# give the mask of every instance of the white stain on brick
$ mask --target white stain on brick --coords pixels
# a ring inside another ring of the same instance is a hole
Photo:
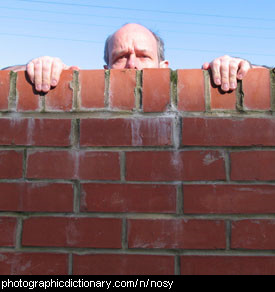
[[[132,119],[131,121],[131,125],[132,141],[132,145],[135,146],[142,146],[143,142],[143,140],[140,132],[141,120],[137,119]]]
[[[220,159],[220,157],[212,153],[207,153],[209,154],[206,154],[203,160],[203,164],[205,165],[209,165],[215,162]]]
[[[27,141],[28,145],[33,145],[34,143],[33,138],[33,134],[35,126],[35,122],[33,118],[29,118],[31,119],[28,119],[27,136]],[[40,123],[43,123],[43,121],[41,118]]]

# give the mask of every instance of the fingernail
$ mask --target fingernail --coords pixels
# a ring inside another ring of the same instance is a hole
[[[219,85],[221,84],[221,80],[220,79],[216,79],[216,84]]]
[[[56,86],[57,85],[57,81],[56,80],[52,80],[51,83],[52,86]]]
[[[236,84],[233,82],[231,83],[230,84],[230,88],[236,89],[234,88],[236,88]]]
[[[241,74],[238,75],[239,79],[243,79],[243,75]]]
[[[229,88],[228,84],[226,82],[224,85],[223,83],[223,88],[224,90],[228,90]]]
[[[43,91],[48,91],[49,89],[49,85],[43,85],[42,87]]]
[[[37,91],[41,91],[41,85],[39,83],[37,86],[36,84],[36,89]]]

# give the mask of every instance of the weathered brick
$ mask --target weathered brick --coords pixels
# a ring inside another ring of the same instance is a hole
[[[114,152],[98,152],[84,151],[79,154],[78,175],[79,178],[85,180],[120,180],[120,165],[119,154]]]
[[[223,91],[220,86],[216,86],[211,79],[210,84],[211,103],[210,104],[211,110],[235,110],[236,108],[237,97],[236,94],[236,90],[232,91],[226,92]]]
[[[106,152],[78,151],[51,151],[31,151],[28,153],[27,172],[27,178],[68,179],[83,179],[106,180],[120,180],[120,174],[119,157],[118,153]]]
[[[2,252],[0,255],[1,262],[0,265],[0,275],[48,275],[68,275],[68,255],[64,254],[50,253],[14,253]]]
[[[0,145],[19,145],[42,146],[68,146],[72,143],[70,142],[71,126],[71,120],[55,119],[36,119],[31,118],[27,119],[0,119]]]
[[[275,170],[274,166],[275,160],[275,151],[243,151],[241,152],[235,152],[230,154],[231,160],[231,180],[237,180],[241,181],[242,180],[246,181],[251,180],[264,181],[275,180]]]
[[[81,70],[79,73],[79,80],[81,92],[80,107],[84,109],[104,108],[105,104],[105,97],[104,92],[105,94],[105,71],[103,70]]]
[[[110,72],[110,80],[109,91],[110,103],[110,107],[114,109],[129,110],[133,110],[135,107],[135,98],[136,76],[136,70],[126,69],[120,70],[116,69],[112,69]]]
[[[74,152],[66,151],[29,151],[27,159],[27,178],[37,178],[60,179],[68,179],[77,178],[77,174],[75,166],[78,159],[78,155]]]
[[[181,274],[184,275],[275,275],[275,256],[181,256]]]
[[[168,219],[167,220],[161,219],[142,219],[138,220],[130,219],[128,222],[128,242],[129,248],[140,248],[147,249],[149,248],[164,249],[223,249],[226,247],[225,231],[225,222],[218,220],[196,220]]]
[[[142,119],[138,118],[132,119],[121,118],[111,119],[82,119],[80,123],[80,145],[83,146],[167,146],[172,144],[172,119],[159,117],[160,118],[146,118]]]
[[[217,118],[204,118],[200,117],[191,118],[183,118],[182,125],[182,141],[183,145],[194,146],[275,146],[275,122],[273,118],[225,118],[221,117]]]
[[[275,186],[271,185],[216,185],[183,185],[184,201],[183,205],[185,214],[273,214],[275,211]]]
[[[264,68],[256,68],[250,70],[244,78],[243,81],[244,105],[244,108],[248,110],[270,110],[271,106],[270,87],[270,73],[268,69]]]
[[[234,221],[232,222],[231,241],[231,248],[236,249],[240,249],[271,250],[275,250],[275,220],[261,220],[255,219],[253,220],[248,220]]]
[[[7,150],[4,150],[0,151],[0,179],[14,179],[21,178],[23,174],[23,151]]]
[[[17,107],[17,111],[21,112],[24,111],[38,111],[42,110],[41,106],[42,106],[40,99],[41,98],[39,92],[36,91],[32,83],[30,82],[28,77],[26,71],[20,71],[22,72],[17,72],[17,81],[16,85],[18,98]]]
[[[102,218],[64,217],[34,217],[24,220],[23,224],[22,243],[23,246],[65,247],[115,248],[121,248],[121,229],[122,224],[121,219]]]
[[[144,112],[162,112],[167,110],[170,103],[170,69],[144,69],[143,72],[143,101],[142,99],[143,104],[143,108]]]
[[[45,102],[46,110],[49,111],[63,111],[68,112],[72,111],[73,107],[73,90],[71,87],[71,83],[73,79],[73,70],[63,70],[60,78],[63,82],[59,82],[58,86],[50,90],[47,94],[45,98]]]
[[[176,213],[176,187],[171,185],[148,185],[126,184],[97,184],[87,183],[82,185],[81,211],[96,212],[126,212],[149,213]]]
[[[8,110],[8,106],[9,100],[8,101],[9,96],[10,86],[10,71],[0,71],[0,110]]]
[[[178,78],[177,90],[178,92],[178,110],[183,111],[201,111],[201,112],[205,111],[204,75],[202,70],[194,69],[190,69],[188,70],[177,70]]]
[[[16,183],[0,183],[0,210],[3,211],[28,212],[73,212],[73,200],[74,198],[73,185],[69,184],[55,183],[32,183],[20,182]]]
[[[16,236],[17,219],[12,217],[0,217],[0,246],[3,247],[11,247],[15,246]]]
[[[180,152],[158,151],[136,152],[126,152],[126,179],[132,181],[175,181],[184,180],[188,181],[199,180],[225,180],[225,161],[222,153],[218,151],[213,151],[184,151]]]
[[[73,270],[74,275],[174,275],[174,257],[172,256],[151,255],[129,254],[90,254],[88,255],[74,255],[73,260],[74,265]]]

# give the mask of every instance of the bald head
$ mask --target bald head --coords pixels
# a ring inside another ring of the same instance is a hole
[[[126,24],[118,30],[106,40],[105,47],[105,53],[104,58],[107,65],[105,68],[120,69],[126,68],[131,69],[136,69],[140,70],[144,68],[151,68],[168,67],[168,62],[164,60],[164,45],[162,40],[155,34],[143,26],[138,24]]]

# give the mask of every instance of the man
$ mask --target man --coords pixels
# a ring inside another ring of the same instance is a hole
[[[144,68],[169,68],[169,62],[164,57],[164,45],[162,40],[158,36],[148,29],[141,25],[132,23],[124,25],[112,35],[106,39],[104,57],[106,64],[103,68],[108,69],[134,69],[141,70]],[[17,71],[26,70],[32,83],[34,83],[37,91],[47,92],[58,84],[62,70],[70,69],[74,69],[78,70],[79,68],[74,66],[70,67],[64,64],[59,58],[47,57],[41,57],[32,60],[26,65],[9,67],[4,69]],[[252,66],[248,61],[242,59],[223,56],[203,65],[203,69],[207,70],[211,69],[214,82],[217,86],[221,86],[221,89],[226,92],[237,88],[237,80],[242,80]]]

